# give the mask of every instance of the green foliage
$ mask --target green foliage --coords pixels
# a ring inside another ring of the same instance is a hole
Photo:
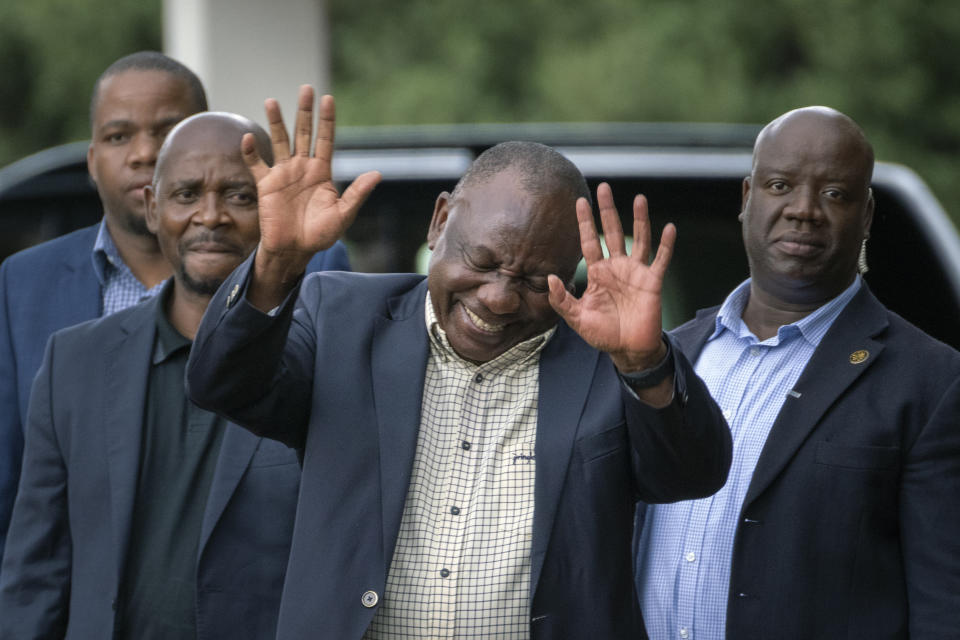
[[[473,0],[326,0],[331,27],[334,88],[342,124],[547,121],[699,121],[764,122],[791,108],[824,103],[847,112],[865,128],[881,159],[902,162],[917,168],[955,217],[960,218],[960,121],[960,71],[955,52],[960,36],[960,4],[954,0],[771,0],[767,2],[688,0],[533,0],[477,2]],[[0,165],[46,146],[88,136],[87,103],[94,78],[112,61],[127,52],[160,46],[160,0],[33,0],[0,4]]]
[[[123,55],[139,50],[160,48],[160,3],[129,0],[30,0],[30,2],[0,2],[0,60],[4,70],[0,75],[0,167],[26,154],[57,144],[89,137],[88,105],[93,82],[109,64]]]
[[[858,120],[874,143],[879,158],[911,165],[924,176],[956,219],[960,219],[960,184],[953,177],[960,169],[960,71],[955,52],[960,36],[960,4],[952,0],[892,0],[879,4],[865,0],[772,0],[768,2],[688,0],[632,0],[487,2],[412,0],[407,2],[328,0],[333,46],[333,75],[342,123],[363,124],[498,121],[718,121],[763,123],[791,108],[813,104],[833,105]]]

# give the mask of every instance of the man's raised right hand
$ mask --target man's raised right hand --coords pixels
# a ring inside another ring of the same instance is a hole
[[[346,232],[360,207],[382,177],[375,171],[362,174],[340,195],[333,184],[331,168],[335,126],[335,112],[333,96],[322,95],[318,107],[319,116],[313,155],[310,149],[313,126],[313,89],[305,84],[300,89],[292,150],[278,103],[270,98],[265,104],[275,162],[273,167],[267,166],[258,153],[253,134],[245,134],[242,140],[243,159],[257,182],[261,238],[247,295],[253,305],[265,311],[279,305],[300,276],[315,253],[330,247]]]

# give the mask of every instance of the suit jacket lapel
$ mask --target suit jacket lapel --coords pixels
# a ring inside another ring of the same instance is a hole
[[[875,362],[884,345],[873,338],[888,325],[883,307],[864,284],[834,323],[817,348],[794,387],[794,391],[799,397],[792,394],[787,397],[763,448],[744,502],[744,507],[765,490],[780,472],[811,433],[829,407]],[[864,361],[858,361],[850,356],[859,351],[865,351],[868,355]]]
[[[156,330],[155,313],[161,296],[157,296],[151,303],[139,308],[124,321],[116,338],[104,350],[106,361],[106,380],[102,411],[106,443],[117,568],[121,575],[128,545],[138,481],[141,443],[148,380]]]
[[[261,439],[248,431],[229,422],[226,426],[208,496],[201,526],[197,558],[201,558],[206,544],[213,530],[246,471]]]
[[[681,350],[690,362],[695,364],[699,354],[707,340],[714,331],[716,316],[720,306],[699,310],[694,320],[686,323],[670,332],[675,339]]]
[[[583,408],[597,364],[598,352],[587,345],[561,321],[554,336],[541,353],[539,372],[539,396],[535,455],[536,461],[534,522],[531,555],[531,573],[530,594],[531,602],[537,587],[556,514]]]
[[[59,306],[62,313],[57,316],[63,320],[60,326],[69,326],[100,316],[102,312],[102,301],[101,286],[91,262],[92,258],[92,251],[99,225],[91,227],[89,247],[85,251],[64,255],[61,261],[66,271],[63,282],[58,285]]]
[[[389,570],[410,478],[419,428],[425,369],[429,349],[424,316],[426,285],[426,280],[410,292],[390,301],[389,315],[379,320],[375,327],[372,343],[371,368],[373,380],[373,391],[379,436],[380,455],[379,460],[385,572]]]

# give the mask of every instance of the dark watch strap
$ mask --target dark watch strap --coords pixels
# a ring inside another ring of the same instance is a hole
[[[620,373],[621,376],[632,389],[641,389],[653,387],[660,383],[674,372],[672,352],[672,347],[670,341],[666,339],[667,350],[666,354],[662,360],[654,367],[646,370],[629,373]]]

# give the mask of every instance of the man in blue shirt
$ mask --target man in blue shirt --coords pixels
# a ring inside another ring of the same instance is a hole
[[[751,174],[744,181],[741,220],[751,277],[733,291],[718,309],[705,310],[674,334],[724,412],[732,432],[735,453],[726,485],[712,498],[648,507],[639,514],[636,544],[638,593],[651,639],[707,640],[725,638],[893,638],[948,637],[960,627],[960,546],[960,354],[923,333],[880,305],[861,276],[874,206],[870,187],[874,154],[861,129],[849,117],[823,106],[794,110],[772,121],[757,137]]]
[[[157,294],[172,271],[144,220],[144,189],[152,180],[158,151],[168,132],[183,118],[208,108],[201,80],[184,65],[158,52],[143,51],[120,58],[101,74],[94,86],[90,106],[91,140],[87,156],[88,169],[103,204],[104,217],[101,222],[13,255],[0,265],[0,555],[4,544],[19,477],[23,447],[23,426],[32,382],[41,362],[48,336],[60,329],[119,311]],[[314,257],[309,270],[350,269],[344,245],[338,244]]]
[[[121,58],[108,67],[95,83],[90,107],[91,141],[87,155],[88,169],[103,204],[104,218],[98,225],[82,229],[11,256],[0,266],[0,554],[2,549],[17,488],[23,445],[23,426],[32,380],[40,365],[46,340],[56,330],[126,308],[157,293],[171,271],[145,221],[143,188],[150,183],[158,151],[168,131],[183,118],[208,108],[204,89],[195,74],[180,63],[158,52],[139,52]]]

